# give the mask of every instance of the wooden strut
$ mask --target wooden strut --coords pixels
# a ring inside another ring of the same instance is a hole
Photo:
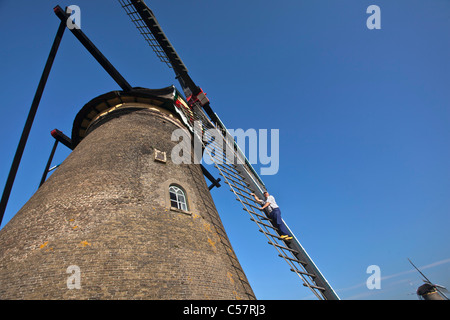
[[[69,15],[59,5],[53,8],[55,14],[61,21],[52,46],[37,89],[20,139],[0,202],[0,225],[1,225],[12,188],[29,134],[50,72],[52,66],[69,18]],[[91,54],[122,89],[124,91],[131,91],[132,87],[88,38],[80,28],[68,28],[80,42]]]
[[[20,139],[4,189],[0,203],[0,227],[2,222],[6,208],[13,185],[18,169],[26,144],[39,104],[48,78],[52,66],[61,41],[66,25],[66,21],[61,21],[59,26],[47,60],[32,102],[26,122]]]

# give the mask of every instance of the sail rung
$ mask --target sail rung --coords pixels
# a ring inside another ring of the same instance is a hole
[[[291,261],[296,262],[302,265],[302,266],[306,266],[307,264],[306,262],[298,260],[299,259],[288,257],[289,256],[279,254],[278,256],[282,258],[287,259]]]
[[[254,222],[255,222],[264,226],[272,229],[277,230],[277,228],[271,225],[266,224],[262,222],[256,220],[252,218],[249,219]],[[281,239],[282,239],[281,237],[271,234],[269,234],[269,235],[277,237]],[[264,231],[259,230],[262,232]]]
[[[322,291],[325,291],[326,289],[322,287],[308,284],[303,283],[303,286],[308,287]]]
[[[290,270],[295,273],[300,273],[298,274],[306,275],[312,278],[315,278],[316,276],[317,275],[305,272],[291,268]]]
[[[287,250],[294,253],[298,253],[299,252],[293,249],[291,249],[287,247],[279,245],[275,243],[273,243],[269,241],[268,243],[272,245],[280,248],[284,250]]]
[[[249,211],[248,209],[244,208],[243,209],[243,210],[251,213],[251,214],[255,215],[259,218],[263,220],[269,220],[269,219],[257,213]]]

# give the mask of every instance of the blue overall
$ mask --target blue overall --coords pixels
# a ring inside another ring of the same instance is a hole
[[[281,218],[281,211],[279,208],[275,208],[269,213],[270,217],[275,225],[279,230],[282,236],[283,235],[287,235],[291,237],[292,237],[292,235],[288,230],[283,222]]]

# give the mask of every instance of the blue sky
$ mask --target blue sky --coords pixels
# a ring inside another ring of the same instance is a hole
[[[408,257],[434,282],[450,287],[450,178],[450,69],[449,62],[450,2],[445,0],[417,1],[348,0],[342,1],[283,0],[277,1],[147,0],[167,35],[187,66],[193,79],[208,95],[215,110],[228,128],[280,129],[280,171],[275,175],[262,177],[269,190],[276,198],[285,220],[319,268],[342,299],[417,299],[412,294],[421,283],[418,273],[412,271]],[[79,0],[71,2],[0,0],[2,118],[0,128],[0,182],[3,188],[23,126],[59,22],[51,9],[56,5],[78,5],[81,9],[81,28],[132,86],[159,88],[177,83],[171,70],[161,63],[138,33],[117,1],[93,1]],[[3,225],[17,212],[36,190],[53,143],[49,132],[56,127],[69,135],[75,115],[84,104],[94,97],[119,88],[71,34],[66,30],[37,113],[6,212]],[[314,299],[249,219],[226,187],[211,191],[235,251],[258,299]],[[382,279],[380,290],[368,290],[365,284],[369,265],[380,266]],[[381,8],[381,30],[368,30],[366,8],[373,3]],[[61,163],[70,152],[61,145],[52,164]]]

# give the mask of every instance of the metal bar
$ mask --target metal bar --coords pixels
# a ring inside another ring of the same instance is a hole
[[[211,190],[215,187],[217,187],[216,184],[212,183],[214,184],[212,184],[207,188],[210,190]],[[220,188],[220,184],[218,182],[222,181],[221,180],[220,177],[217,181],[218,186],[219,185]]]
[[[51,135],[58,141],[70,149],[73,150],[72,140],[64,134],[64,133],[57,129],[55,129],[51,131]]]
[[[45,182],[47,175],[49,171],[50,166],[54,155],[58,144],[58,140],[55,140],[54,144],[52,149],[48,160],[45,168],[40,182],[39,187]]]
[[[49,158],[39,185],[39,188],[45,181],[48,173],[53,170],[57,168],[59,165],[53,167],[49,169],[52,160],[58,144],[60,142],[67,147],[72,150],[73,150],[72,140],[64,134],[64,133],[57,129],[55,129],[50,132],[52,136],[55,140],[55,142]]]
[[[1,199],[0,204],[0,225],[1,225],[6,208],[12,188],[15,178],[31,128],[49,75],[53,63],[66,26],[66,21],[61,21],[53,43],[46,63],[42,74],[33,100],[30,109],[17,149],[13,161]]]
[[[202,173],[209,179],[212,184],[209,188],[210,191],[214,186],[218,188],[221,186],[219,182],[222,180],[220,178],[216,179],[215,179],[209,171],[202,165],[201,164]]]
[[[125,91],[129,91],[133,88],[131,86],[113,66],[99,50],[79,28],[73,28],[69,29],[82,44],[100,64],[105,70],[121,88]],[[69,17],[65,11],[58,5],[53,9],[56,15],[65,25],[67,20]]]

